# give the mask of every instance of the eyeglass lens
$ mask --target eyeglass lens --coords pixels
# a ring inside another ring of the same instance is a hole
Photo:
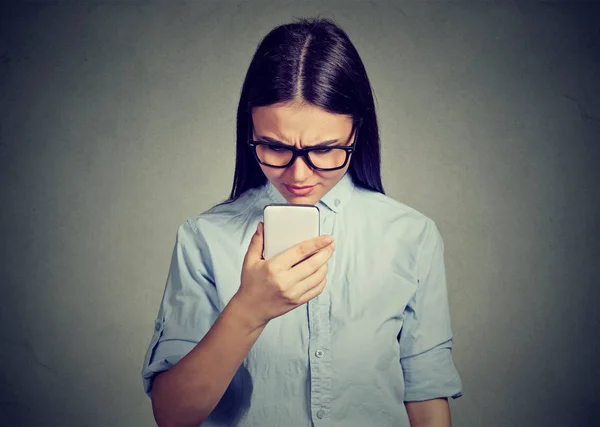
[[[346,151],[342,149],[330,148],[324,148],[326,149],[312,151],[308,153],[309,160],[318,168],[326,169],[331,168],[337,168],[343,165],[346,160]],[[258,157],[262,163],[273,166],[280,167],[287,165],[290,161],[293,155],[292,151],[284,147],[275,147],[263,145],[256,145],[256,152]]]

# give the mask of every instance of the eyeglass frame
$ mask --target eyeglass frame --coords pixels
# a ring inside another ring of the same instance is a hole
[[[304,159],[311,168],[317,171],[334,171],[344,168],[347,164],[351,155],[355,150],[357,144],[359,131],[362,120],[353,125],[353,130],[350,138],[354,135],[354,140],[352,144],[348,146],[334,146],[330,147],[326,146],[316,147],[307,147],[300,149],[290,146],[284,144],[253,140],[252,133],[253,127],[252,120],[250,120],[249,127],[249,133],[248,144],[252,151],[257,162],[262,165],[273,168],[281,169],[286,168],[294,163],[297,157],[303,157]],[[314,151],[328,149],[341,149],[346,152],[346,156],[344,162],[341,166],[334,168],[320,168],[315,166],[309,157],[309,152]],[[259,157],[256,149],[258,145],[262,145],[270,147],[283,148],[290,150],[292,153],[292,157],[286,165],[280,166],[276,166],[262,162]]]

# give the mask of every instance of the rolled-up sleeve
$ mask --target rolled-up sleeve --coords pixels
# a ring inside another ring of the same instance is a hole
[[[198,230],[187,221],[178,228],[169,271],[157,318],[154,323],[154,329],[144,361],[142,371],[143,386],[147,395],[151,396],[153,380],[157,374],[170,368],[186,355],[201,339],[208,331],[220,313],[218,304],[217,291],[214,283],[208,247]]]
[[[456,398],[462,396],[462,383],[452,359],[452,337],[445,270],[443,241],[437,227],[432,221],[428,221],[423,233],[415,269],[417,281],[417,289],[414,296],[405,311],[404,322],[400,336],[400,357],[405,383],[405,402],[421,401],[445,397]]]

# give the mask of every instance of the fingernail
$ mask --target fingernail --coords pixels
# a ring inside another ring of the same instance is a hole
[[[328,236],[324,236],[323,241],[326,244],[331,244],[329,243],[333,242],[333,238],[331,236],[327,235]]]

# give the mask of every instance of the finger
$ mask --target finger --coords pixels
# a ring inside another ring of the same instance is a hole
[[[291,276],[291,280],[296,281],[300,281],[308,277],[317,271],[318,269],[327,264],[334,252],[334,243],[313,254],[313,255],[294,266],[290,270]]]
[[[296,264],[323,248],[330,244],[332,240],[331,236],[325,235],[319,237],[307,240],[297,244],[275,257],[277,263],[281,264],[285,269],[289,269]]]
[[[263,251],[263,235],[264,227],[262,222],[259,222],[257,228],[250,241],[248,249],[246,253],[244,261],[249,260],[261,260]]]
[[[328,265],[325,263],[310,275],[302,280],[299,281],[294,284],[289,291],[288,296],[291,300],[296,301],[301,298],[304,294],[308,292],[315,287],[326,278],[328,270]]]
[[[303,295],[299,297],[298,301],[298,305],[301,305],[311,300],[322,293],[325,288],[326,284],[326,279],[323,279],[322,281],[317,284],[317,286],[311,288],[306,291]]]

